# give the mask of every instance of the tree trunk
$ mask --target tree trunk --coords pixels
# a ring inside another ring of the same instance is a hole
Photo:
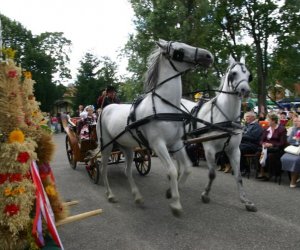
[[[266,103],[266,85],[264,77],[263,63],[262,52],[259,42],[256,42],[256,57],[257,71],[258,89],[258,112],[259,114],[262,112],[266,114],[267,114]]]

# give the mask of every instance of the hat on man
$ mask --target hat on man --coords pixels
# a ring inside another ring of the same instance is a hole
[[[115,86],[114,88],[112,85],[108,85],[106,89],[106,92],[116,92]]]

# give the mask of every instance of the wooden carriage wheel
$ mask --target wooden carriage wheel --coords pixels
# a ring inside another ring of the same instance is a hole
[[[151,166],[151,155],[149,151],[150,150],[137,150],[139,151],[135,151],[135,155],[134,160],[136,167],[136,168],[140,175],[144,176],[148,174],[150,172]]]
[[[98,160],[96,160],[93,164],[90,162],[88,163],[91,163],[87,165],[86,168],[87,171],[89,176],[93,182],[93,183],[97,184],[99,180],[100,172],[100,166],[101,162]]]
[[[72,169],[76,169],[77,165],[77,163],[74,158],[74,154],[71,146],[70,139],[68,135],[66,135],[65,146],[66,144],[66,151],[69,163]]]

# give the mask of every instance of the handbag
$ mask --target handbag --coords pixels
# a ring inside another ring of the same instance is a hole
[[[261,153],[259,162],[262,167],[264,167],[266,163],[267,155],[267,151],[268,149],[264,147],[263,146]]]
[[[296,146],[291,145],[287,146],[284,150],[285,152],[296,155],[300,155],[300,146]]]

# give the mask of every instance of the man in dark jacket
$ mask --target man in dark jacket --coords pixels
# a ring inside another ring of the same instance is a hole
[[[116,95],[116,91],[114,87],[112,86],[108,86],[106,89],[106,95],[104,99],[102,104],[102,108],[103,108],[111,104],[116,103],[120,103],[120,102]]]
[[[246,159],[244,159],[244,155],[247,154],[252,154],[258,152],[260,149],[260,142],[263,130],[259,124],[256,119],[256,115],[254,112],[250,111],[250,112],[245,113],[244,117],[245,121],[245,125],[241,143],[240,146],[241,155],[240,168],[243,177],[244,176],[248,174],[250,170]]]

